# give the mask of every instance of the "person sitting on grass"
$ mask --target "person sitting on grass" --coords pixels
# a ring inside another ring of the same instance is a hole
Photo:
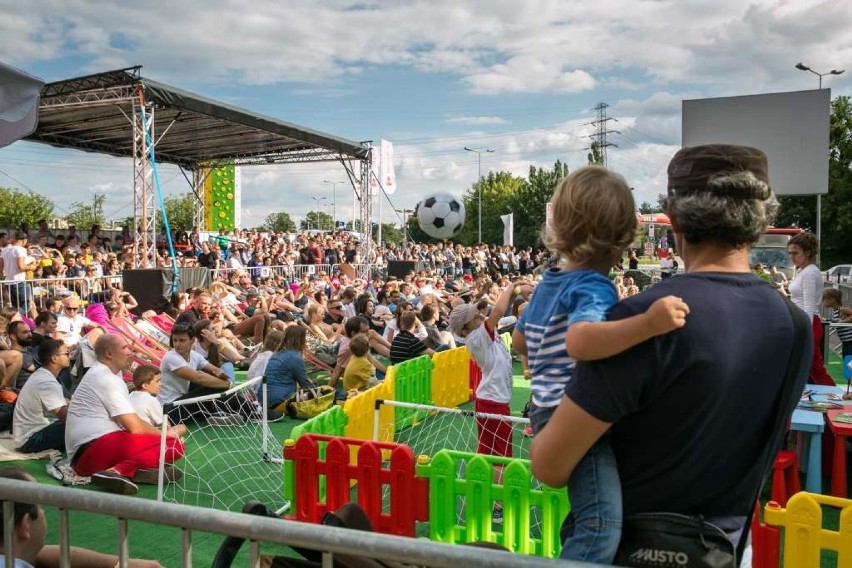
[[[193,326],[185,323],[178,323],[173,327],[170,342],[171,349],[163,358],[160,364],[160,370],[162,374],[162,386],[157,399],[164,404],[206,395],[221,393],[231,387],[229,376],[221,369],[212,364],[201,354],[193,348],[195,334]],[[215,405],[202,402],[174,407],[168,414],[173,421],[177,423],[204,418],[210,421],[210,413]]]
[[[59,546],[45,543],[48,532],[47,516],[41,506],[14,501],[13,505],[12,550],[8,551],[4,548],[4,543],[0,542],[0,563],[5,562],[6,554],[13,554],[15,561],[14,566],[22,568],[40,567],[51,568],[60,566],[61,551]],[[69,549],[71,566],[84,566],[90,568],[112,568],[119,565],[119,558],[115,555],[101,553],[87,549],[73,546]],[[39,483],[29,473],[19,467],[5,467],[0,470],[0,478],[35,483]],[[127,560],[129,568],[162,568],[161,564],[155,560],[131,559]],[[0,533],[4,532],[3,519],[0,519]]]
[[[157,428],[161,428],[164,420],[163,407],[157,399],[161,386],[161,373],[158,368],[150,365],[144,365],[135,369],[133,373],[133,383],[136,390],[130,393],[130,398],[134,408],[141,419]],[[169,428],[169,434],[178,437],[183,437],[187,431],[186,425],[178,424]]]
[[[377,380],[375,376],[377,369],[383,373],[387,371],[385,367],[370,355],[370,342],[364,334],[358,334],[350,340],[349,345],[351,356],[344,372],[343,379],[343,386],[346,391],[362,391],[377,385]]]
[[[307,374],[303,357],[303,353],[306,347],[306,340],[307,330],[301,326],[289,326],[284,333],[284,337],[280,350],[271,357],[267,365],[265,374],[267,378],[267,408],[277,416],[282,413],[275,408],[287,401],[294,395],[299,387],[312,389],[316,387]]]
[[[421,340],[413,334],[418,325],[417,317],[413,310],[402,314],[399,319],[399,325],[400,329],[391,342],[390,355],[391,362],[395,365],[425,354],[431,356],[435,352],[428,348]]]
[[[261,377],[265,374],[266,368],[270,359],[280,348],[286,332],[279,330],[272,330],[267,335],[261,348],[260,352],[256,354],[247,371],[247,380],[251,380],[256,378]]]
[[[132,495],[138,491],[137,483],[157,483],[160,463],[160,431],[140,419],[133,408],[125,382],[121,374],[130,362],[130,350],[122,338],[112,335],[103,335],[97,339],[94,349],[97,361],[85,374],[73,394],[68,410],[65,437],[72,467],[78,475],[91,476],[93,484],[112,492]],[[166,445],[165,462],[168,479],[173,479],[177,474],[171,465],[184,455],[184,445],[178,438],[168,437]]]
[[[47,339],[40,344],[38,351],[38,356],[43,365],[31,375],[19,393],[14,411],[13,428],[15,442],[22,453],[35,453],[52,449],[65,452],[65,424],[69,402],[58,379],[59,373],[70,365],[69,348],[60,340]]]
[[[437,324],[439,317],[439,309],[437,304],[431,303],[425,303],[421,309],[421,319],[427,333],[427,337],[424,343],[430,348],[437,352],[456,347],[455,341],[450,332],[438,330]]]

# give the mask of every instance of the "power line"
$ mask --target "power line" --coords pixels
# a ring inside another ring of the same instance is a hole
[[[607,116],[607,109],[609,106],[606,102],[601,102],[593,108],[597,113],[597,118],[590,123],[596,127],[595,133],[589,136],[593,141],[593,147],[597,147],[601,153],[603,165],[606,168],[608,164],[608,154],[607,147],[617,147],[615,143],[608,142],[607,135],[615,133],[620,134],[619,131],[608,129],[608,122],[615,119]]]

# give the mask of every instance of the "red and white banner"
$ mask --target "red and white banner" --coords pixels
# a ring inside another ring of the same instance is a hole
[[[393,147],[391,142],[382,139],[380,145],[381,160],[380,161],[381,166],[380,169],[381,173],[380,178],[385,193],[389,195],[394,193],[396,189],[396,181],[393,162]]]
[[[380,163],[380,156],[379,149],[374,147],[370,147],[371,155],[371,165],[370,186],[372,191],[378,189],[378,183],[381,178]]]

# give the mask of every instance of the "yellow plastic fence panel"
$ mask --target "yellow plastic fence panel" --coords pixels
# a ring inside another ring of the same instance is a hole
[[[374,440],[375,406],[376,400],[394,400],[395,390],[395,369],[391,365],[387,370],[384,380],[378,385],[346,401],[342,411],[349,417],[343,434],[347,437],[368,440]],[[379,431],[379,441],[392,442],[394,435],[394,407],[387,405],[382,405],[380,410]]]
[[[774,503],[768,504],[765,509],[764,519],[767,524],[784,528],[783,566],[790,568],[820,568],[820,550],[837,551],[837,566],[841,567],[852,566],[852,500],[830,496],[801,492],[790,498],[785,509]],[[840,508],[839,529],[835,531],[823,528],[823,505]]]
[[[432,405],[449,408],[454,408],[470,401],[470,353],[464,346],[454,349],[434,354],[432,358],[433,364],[431,386]]]

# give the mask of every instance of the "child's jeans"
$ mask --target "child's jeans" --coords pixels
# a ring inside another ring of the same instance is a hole
[[[568,483],[568,489],[571,511],[562,526],[563,547],[560,556],[564,559],[604,564],[612,564],[620,541],[622,521],[622,494],[616,461],[606,434],[587,453],[576,466]],[[534,433],[538,434],[548,423],[556,407],[543,408],[532,404],[530,412],[530,420]]]

